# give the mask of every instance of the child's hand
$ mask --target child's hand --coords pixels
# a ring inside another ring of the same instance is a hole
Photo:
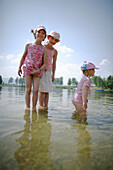
[[[40,69],[38,70],[32,70],[34,71],[30,74],[32,75],[36,75],[40,73]]]
[[[22,70],[20,67],[18,70],[18,74],[21,78]]]
[[[87,108],[87,104],[88,100],[85,102],[83,102],[83,107],[82,105],[83,110],[86,110]]]
[[[52,74],[52,82],[54,82],[54,76]]]

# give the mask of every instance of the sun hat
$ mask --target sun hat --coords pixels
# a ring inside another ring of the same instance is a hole
[[[44,30],[46,33],[46,28],[44,26],[40,25],[38,25],[35,30],[35,31]]]
[[[81,66],[81,69],[82,71],[92,69],[99,69],[99,67],[95,66],[93,63],[86,61],[85,60]]]
[[[48,36],[52,36],[53,37],[59,41],[60,41],[60,34],[59,33],[55,31],[51,31],[48,35]]]

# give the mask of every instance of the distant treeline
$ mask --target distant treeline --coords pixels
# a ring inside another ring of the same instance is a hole
[[[7,84],[12,84],[21,85],[25,85],[25,81],[24,78],[19,78],[18,76],[15,80],[13,77],[11,77],[8,79],[8,83]],[[61,78],[55,78],[54,82],[52,83],[55,85],[63,85],[63,77],[59,77]],[[69,78],[67,84],[67,85],[71,85],[76,86],[78,83],[76,79],[77,78],[71,78],[73,79]],[[0,76],[0,84],[6,84],[6,83],[3,82],[2,76]]]
[[[106,78],[101,78],[100,76],[96,76],[92,77],[91,81],[91,85],[92,84],[99,88],[108,89],[113,90],[113,76],[110,75],[109,77],[105,79]],[[20,78],[18,77],[15,79],[11,77],[10,77],[8,81],[8,84],[24,85],[25,85],[25,81],[24,78]],[[69,78],[67,84],[69,86],[77,86],[78,84],[78,82],[76,78]],[[63,85],[63,77],[59,77],[61,78],[55,78],[54,82],[52,83],[55,85]],[[5,83],[4,83],[1,74],[0,76],[0,84],[7,84]]]
[[[113,90],[113,76],[110,75],[109,77],[105,79],[106,78],[101,78],[100,76],[96,76],[92,77],[91,83],[92,81],[93,85],[94,83],[96,87],[100,88]]]

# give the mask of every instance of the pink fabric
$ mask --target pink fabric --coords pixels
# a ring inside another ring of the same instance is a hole
[[[39,70],[41,68],[42,64],[42,59],[44,50],[44,46],[42,45],[30,44],[28,48],[28,52],[25,59],[23,66],[23,77],[27,76],[25,75],[30,75],[33,71],[34,70]],[[41,77],[43,75],[43,71],[38,74],[36,75],[39,77]]]
[[[89,78],[85,76],[84,75],[79,83],[75,93],[72,99],[72,101],[74,101],[78,103],[83,103],[82,96],[82,87],[84,86],[88,86],[89,88],[87,94],[87,98],[88,96],[88,95],[90,88],[90,78]]]
[[[47,51],[47,61],[46,70],[52,70],[52,67],[53,57],[55,54],[55,49],[53,48],[52,50],[48,49],[45,47]]]

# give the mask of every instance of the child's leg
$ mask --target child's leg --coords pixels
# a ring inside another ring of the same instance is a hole
[[[26,87],[25,98],[27,109],[30,109],[30,101],[31,87],[31,76],[27,75],[25,77],[25,85]]]
[[[36,107],[37,102],[38,98],[38,92],[39,86],[40,78],[36,76],[33,76],[33,91],[32,104],[32,108],[35,109]]]
[[[44,99],[45,93],[44,92],[40,92],[39,98],[39,102],[40,106],[43,106],[44,104]]]
[[[81,103],[77,103],[73,101],[72,102],[75,107],[77,111],[84,111],[82,108],[82,104]]]
[[[49,95],[49,93],[45,93],[44,100],[44,107],[48,108]]]

